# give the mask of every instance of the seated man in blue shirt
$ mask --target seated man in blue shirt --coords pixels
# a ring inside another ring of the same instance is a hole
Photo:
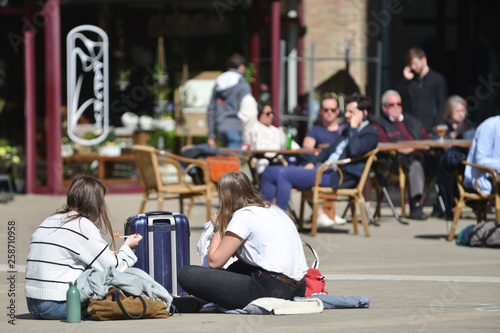
[[[338,122],[339,111],[340,112],[337,95],[333,93],[324,93],[320,105],[318,118],[315,124],[307,133],[303,140],[302,148],[321,148],[336,141],[344,129],[348,127],[345,123]],[[317,153],[300,154],[301,165],[306,165]]]
[[[477,129],[470,149],[468,155],[467,162],[477,164],[492,168],[498,172],[500,171],[500,116],[494,116],[483,121]],[[475,180],[478,173],[479,169],[466,166],[464,173],[464,186],[471,188],[475,188]],[[493,188],[490,180],[485,173],[478,176],[477,183],[479,190],[485,194],[490,194]]]
[[[271,201],[276,197],[276,204],[283,209],[287,210],[292,188],[307,190],[314,186],[317,167],[324,162],[357,157],[361,156],[376,148],[378,144],[378,133],[367,121],[368,109],[372,106],[367,97],[355,94],[347,102],[345,116],[349,127],[343,131],[338,139],[303,167],[295,166],[288,167],[280,166],[273,166],[266,168],[261,177],[262,187],[262,194],[265,200]],[[358,182],[363,170],[365,161],[340,165],[344,178],[341,188],[347,188],[355,186]],[[323,175],[321,186],[337,187],[339,183],[339,174],[333,169],[329,169]]]
[[[338,100],[338,96],[334,93],[327,92],[323,94],[320,104],[320,107],[317,120],[315,124],[307,133],[303,140],[302,148],[323,148],[335,142],[341,134],[348,126],[346,123],[340,122],[339,123],[338,118],[340,111]],[[318,224],[325,227],[334,225],[335,224],[343,224],[347,222],[346,220],[336,214],[332,220],[329,215],[325,212],[324,208],[333,206],[333,203],[328,203],[324,206],[320,203],[318,210]],[[311,159],[318,155],[318,153],[304,153],[300,155],[299,164],[302,166],[306,165]]]

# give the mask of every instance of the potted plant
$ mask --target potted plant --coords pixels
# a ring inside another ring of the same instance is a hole
[[[120,69],[117,73],[117,77],[116,84],[121,92],[125,91],[130,84],[130,80],[129,80],[131,73],[132,75],[132,70],[130,69]]]
[[[0,144],[0,173],[7,174],[10,176],[11,180],[13,180],[16,192],[20,192],[24,191],[25,177],[25,159],[22,151],[22,147],[12,146],[7,143],[4,139]]]
[[[164,66],[156,65],[154,69],[154,78],[158,83],[161,87],[166,86],[167,82],[168,76],[166,69]]]

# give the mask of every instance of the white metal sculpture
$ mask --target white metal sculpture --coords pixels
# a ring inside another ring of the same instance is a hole
[[[109,65],[108,61],[109,45],[107,34],[98,27],[90,25],[81,25],[71,30],[67,36],[67,84],[68,132],[69,138],[76,143],[89,146],[103,142],[109,134]],[[85,111],[92,107],[95,124],[86,127],[79,122]],[[93,96],[81,101],[82,86],[86,80],[92,80]],[[97,34],[98,41],[92,40],[88,37],[89,33]]]

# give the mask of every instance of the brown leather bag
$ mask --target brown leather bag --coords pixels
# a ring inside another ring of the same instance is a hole
[[[210,172],[210,178],[212,182],[217,183],[222,176],[227,173],[234,171],[241,171],[241,167],[240,158],[237,156],[207,156],[206,161],[208,168]]]
[[[111,320],[134,319],[163,318],[169,318],[169,312],[163,302],[159,300],[150,300],[140,296],[126,295],[123,291],[118,289],[113,285],[109,290],[105,298],[101,300],[95,300],[91,299],[87,310],[94,320]]]

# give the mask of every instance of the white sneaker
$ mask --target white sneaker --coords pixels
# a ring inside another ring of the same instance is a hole
[[[259,159],[256,164],[256,170],[259,175],[263,173],[267,166],[269,166],[270,163],[268,159],[262,158],[263,159]]]
[[[317,217],[317,226],[320,227],[330,227],[334,225],[335,223],[336,222],[329,218],[327,214],[324,213]]]
[[[341,225],[347,223],[347,220],[337,215],[335,215],[335,220],[334,220],[336,225]]]

